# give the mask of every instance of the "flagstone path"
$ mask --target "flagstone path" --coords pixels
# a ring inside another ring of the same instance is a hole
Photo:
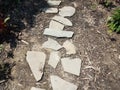
[[[70,55],[75,54],[76,54],[76,49],[73,43],[71,42],[72,40],[72,38],[74,32],[70,31],[67,31],[63,30],[65,26],[73,26],[72,22],[68,19],[66,18],[73,16],[75,13],[75,8],[71,6],[65,6],[65,7],[58,9],[60,8],[47,8],[45,9],[45,13],[58,13],[59,10],[59,14],[54,16],[50,22],[49,27],[45,29],[43,34],[48,36],[48,41],[45,41],[42,46],[42,48],[46,49],[51,49],[48,64],[52,66],[55,70],[56,68],[61,59],[62,66],[65,73],[66,72],[79,76],[80,74],[81,63],[81,59],[79,58],[73,58],[69,56],[70,57],[65,57],[61,58],[59,49],[60,50],[62,48],[66,49],[66,54]],[[29,65],[34,77],[35,77],[36,81],[40,81],[44,73],[45,57],[45,53],[40,51],[27,51],[27,57],[26,59]],[[50,75],[51,83],[50,81],[53,90],[77,90],[78,86],[65,80],[64,80],[60,77],[56,75]],[[66,37],[65,40],[68,40],[69,37],[70,39],[71,37],[71,41],[67,41],[64,42],[63,45],[61,45],[55,40],[51,38],[49,38],[49,36],[52,36],[60,38],[62,37]],[[50,0],[48,0],[48,4],[50,4],[52,6],[56,5],[55,6],[60,4],[61,1],[59,0],[54,1]],[[40,89],[32,87],[31,90],[42,90],[39,88]]]
[[[16,63],[12,70],[12,74],[13,78],[7,86],[9,89],[7,90],[119,90],[119,82],[120,84],[119,78],[120,74],[119,73],[119,62],[120,56],[118,59],[120,49],[119,46],[119,42],[114,41],[110,41],[111,36],[108,35],[105,27],[106,19],[109,13],[105,9],[100,7],[100,4],[93,9],[93,4],[95,4],[93,0],[87,0],[89,1],[83,0],[48,0],[49,8],[44,8],[43,11],[35,15],[35,23],[34,27],[28,28],[22,31],[22,37],[21,35],[22,40],[18,42],[17,47],[14,52],[14,57],[13,59]],[[116,40],[120,40],[119,36],[115,36]],[[3,89],[6,90],[8,89]]]

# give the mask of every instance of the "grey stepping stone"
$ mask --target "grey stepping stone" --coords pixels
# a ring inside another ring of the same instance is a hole
[[[63,8],[59,9],[59,15],[64,17],[67,16],[73,16],[75,13],[75,8],[70,6],[64,6]]]
[[[70,54],[76,54],[76,48],[72,42],[73,41],[67,40],[63,43],[63,46],[66,50],[66,54],[72,55]]]
[[[77,58],[73,59],[67,58],[62,58],[61,61],[64,71],[65,71],[72,74],[79,76],[81,67],[81,59]]]
[[[60,5],[61,1],[59,0],[48,0],[47,3],[51,6],[56,6]]]
[[[46,13],[58,13],[58,9],[56,8],[46,8],[42,10]]]
[[[44,89],[34,87],[32,87],[31,90],[46,90]]]
[[[68,19],[60,16],[54,16],[52,19],[57,21],[65,25],[69,26],[73,26],[72,22]]]
[[[56,30],[48,28],[46,28],[43,34],[46,35],[57,37],[64,37],[71,38],[73,36],[74,32],[70,31],[68,31]]]
[[[60,55],[58,51],[54,51],[50,53],[50,57],[48,63],[50,65],[54,68],[56,68],[57,65],[60,60]]]
[[[26,59],[34,76],[36,80],[37,81],[38,81],[42,78],[44,65],[45,65],[45,61],[46,57],[45,53],[36,51],[27,51],[27,55]]]
[[[63,30],[64,29],[64,25],[56,21],[52,20],[51,19],[49,26],[50,29],[59,30]]]
[[[66,81],[57,76],[54,75],[50,76],[50,77],[53,90],[77,90],[78,87],[72,83]]]
[[[56,41],[54,39],[48,38],[48,41],[44,42],[42,46],[44,48],[53,49],[54,50],[58,50],[62,48],[62,46]]]

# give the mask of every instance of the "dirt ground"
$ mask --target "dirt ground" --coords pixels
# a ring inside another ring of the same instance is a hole
[[[120,35],[115,33],[109,33],[106,24],[107,17],[110,15],[110,11],[109,11],[101,5],[97,5],[97,3],[92,0],[64,0],[64,1],[59,7],[65,6],[68,5],[73,6],[73,1],[77,3],[76,11],[75,15],[69,18],[73,23],[73,27],[66,27],[65,30],[68,30],[76,32],[75,33],[72,39],[74,44],[77,48],[77,53],[76,55],[72,55],[72,57],[77,57],[81,58],[82,62],[81,72],[79,77],[74,75],[63,72],[63,67],[62,69],[61,64],[60,62],[55,70],[49,65],[48,64],[48,58],[44,69],[44,75],[41,81],[37,82],[35,80],[26,61],[26,53],[28,50],[32,50],[34,45],[36,45],[35,50],[41,50],[41,44],[47,40],[47,36],[44,36],[43,33],[44,29],[48,27],[50,20],[55,14],[46,14],[42,12],[38,12],[35,16],[34,26],[32,27],[28,27],[25,23],[26,27],[23,31],[22,29],[22,35],[19,37],[23,40],[28,42],[30,44],[26,44],[20,41],[17,42],[17,46],[14,50],[14,58],[8,58],[7,61],[14,62],[16,63],[11,72],[13,74],[11,75],[13,79],[8,81],[8,82],[1,84],[0,85],[0,90],[29,90],[33,86],[44,88],[47,90],[52,90],[50,82],[49,76],[54,74],[59,76],[68,81],[73,83],[78,86],[78,90],[120,90]],[[66,39],[62,38],[54,38],[62,44]],[[66,57],[64,50],[60,50],[61,54],[62,52],[62,57]],[[10,48],[9,46],[5,44],[6,46],[6,52],[11,49]],[[49,57],[49,53],[48,51],[42,50],[43,51],[48,55],[47,57]]]

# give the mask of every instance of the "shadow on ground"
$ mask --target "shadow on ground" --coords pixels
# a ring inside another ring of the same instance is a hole
[[[0,0],[0,18],[4,19],[8,17],[10,17],[10,20],[8,20],[7,25],[8,26],[4,29],[7,29],[3,31],[5,31],[5,34],[2,33],[0,36],[0,43],[6,42],[11,44],[10,45],[11,48],[15,48],[17,44],[18,36],[18,32],[22,32],[20,31],[23,30],[25,27],[26,29],[26,26],[23,21],[23,20],[27,23],[27,27],[32,27],[34,26],[34,22],[35,16],[38,12],[41,12],[43,8],[48,7],[48,5],[46,1],[44,0]]]
[[[43,8],[48,7],[47,2],[44,0],[0,0],[0,19],[4,20],[5,18],[9,17],[11,18],[7,21],[6,26],[4,29],[1,29],[1,26],[0,29],[1,30],[3,31],[1,32],[0,33],[0,44],[1,44],[5,45],[3,43],[5,42],[10,44],[10,48],[13,50],[14,50],[15,47],[16,49],[17,44],[18,39],[19,41],[19,33],[24,29],[27,27],[31,28],[31,27],[35,26],[34,25],[35,16],[36,14],[41,12]],[[10,63],[3,63],[3,61],[5,61],[8,57],[12,57],[13,58],[14,54],[13,56],[13,52],[14,51],[7,52],[7,56],[5,50],[1,52],[0,53],[0,81],[5,80],[5,81],[9,78],[10,78],[9,76],[11,72],[11,68],[12,68]],[[24,22],[23,23],[23,19],[27,24],[26,26]],[[3,53],[5,54],[2,54]]]

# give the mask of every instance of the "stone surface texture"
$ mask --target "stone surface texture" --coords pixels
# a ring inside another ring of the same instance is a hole
[[[76,54],[76,48],[71,40],[67,40],[63,43],[63,47],[66,49],[66,54],[72,55],[70,54]]]
[[[54,75],[50,76],[50,77],[53,90],[77,90],[77,86],[71,83],[64,80],[57,76]]]
[[[61,61],[64,71],[65,71],[72,74],[79,76],[80,75],[81,63],[81,59],[78,58],[70,59],[70,57],[66,58],[62,58]]]
[[[48,63],[50,65],[54,68],[56,68],[57,65],[60,60],[60,55],[58,51],[54,51],[50,53],[50,57]]]
[[[56,21],[52,20],[51,19],[49,26],[50,29],[59,30],[63,30],[64,29],[64,25]]]
[[[57,37],[64,37],[71,38],[73,36],[74,32],[70,31],[68,31],[56,30],[48,28],[46,28],[43,34],[45,35]]]
[[[73,26],[72,22],[68,19],[61,16],[54,16],[52,19],[57,21],[67,26]]]
[[[27,51],[27,55],[26,59],[34,76],[36,80],[37,81],[38,81],[42,78],[44,65],[45,65],[46,56],[45,53],[36,51]]]
[[[62,48],[62,47],[56,40],[49,38],[48,37],[48,41],[44,42],[42,46],[44,48],[53,49],[54,50],[58,50]]]
[[[70,6],[64,6],[63,8],[59,9],[59,15],[64,17],[69,16],[73,16],[75,13],[75,8]]]
[[[48,0],[47,3],[51,6],[55,6],[60,5],[61,1],[59,0]]]
[[[56,8],[45,8],[43,11],[46,13],[58,13],[58,9]]]
[[[46,90],[44,89],[34,87],[32,87],[31,90]]]

